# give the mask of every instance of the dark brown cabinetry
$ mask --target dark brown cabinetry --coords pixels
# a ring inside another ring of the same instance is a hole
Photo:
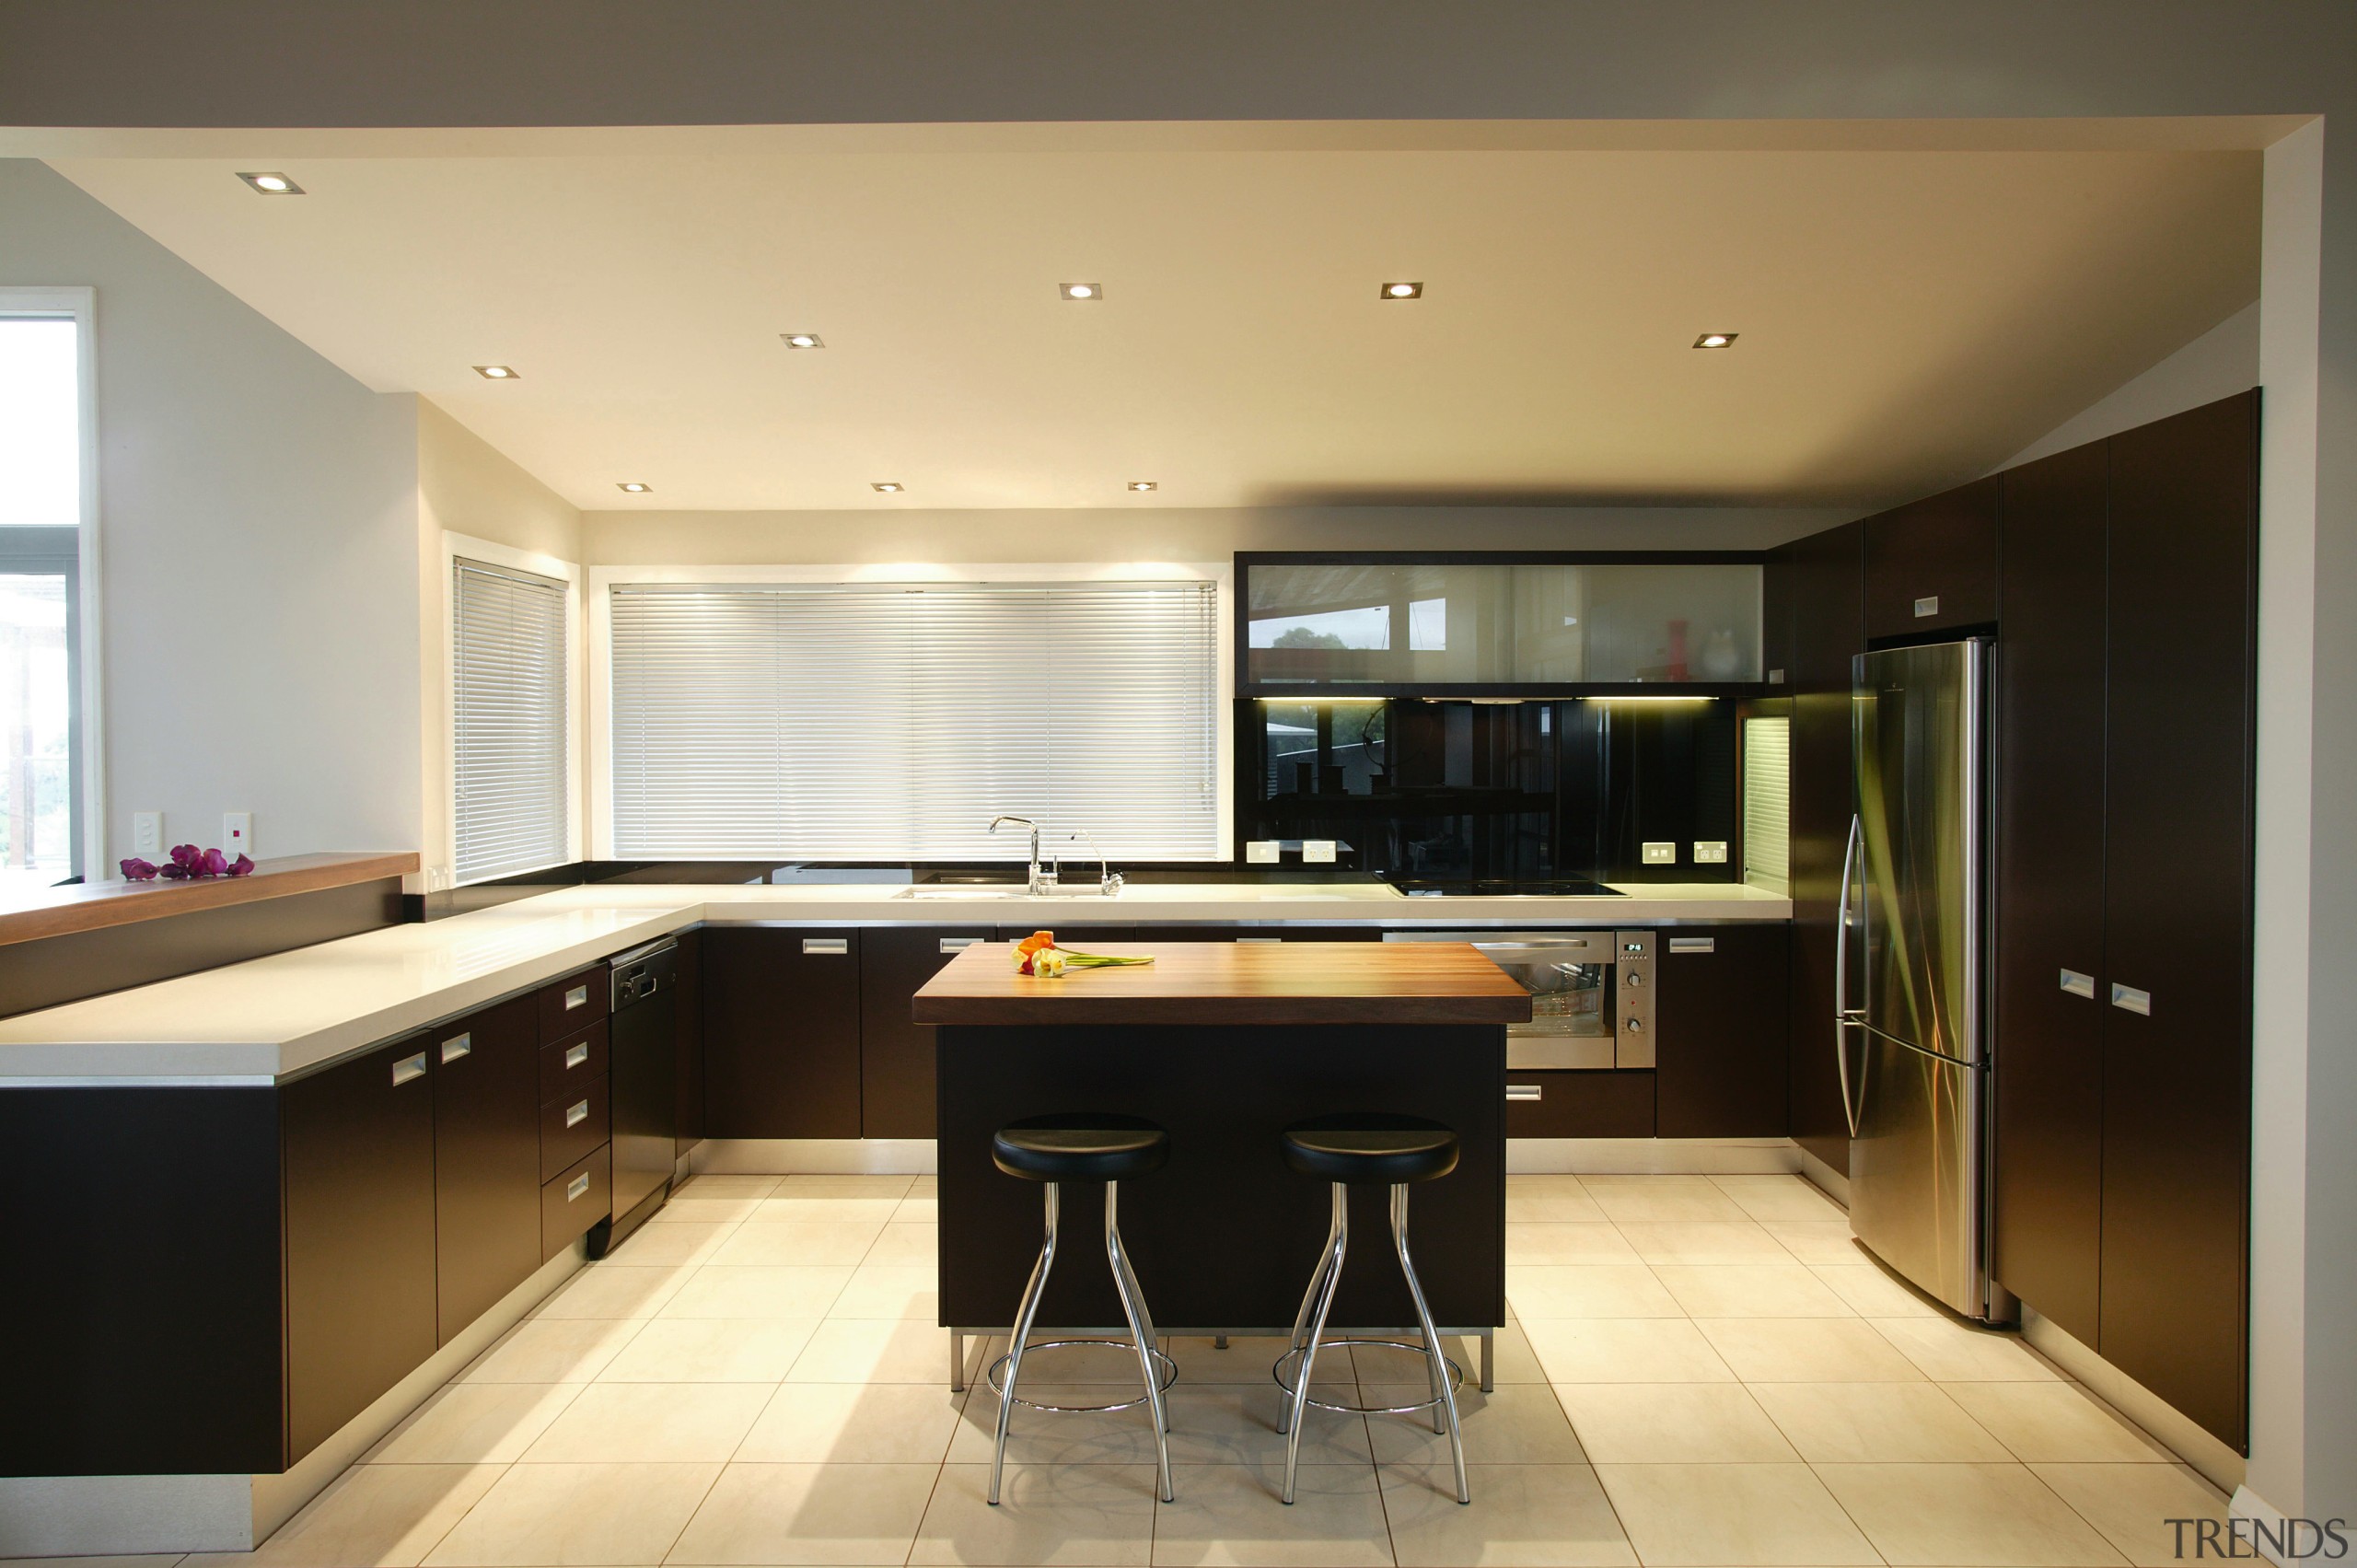
[[[1989,624],[1998,619],[1998,563],[2000,479],[1991,477],[1877,515],[1864,522],[1866,633],[1873,639],[1895,638]]]
[[[1655,1135],[1668,1138],[1783,1136],[1787,1127],[1790,935],[1782,923],[1693,929],[1666,929],[1658,934]]]
[[[703,932],[699,928],[678,935],[675,1005],[674,1064],[676,1076],[675,1155],[683,1156],[704,1138],[705,1096],[703,1067],[702,995],[702,960]]]
[[[703,946],[704,1062],[707,1135],[714,1137],[853,1138],[861,1136],[860,949],[864,934],[853,929],[745,926],[708,928]]]
[[[1506,1126],[1509,1138],[1642,1138],[1655,1136],[1656,1073],[1645,1070],[1526,1070],[1507,1069]]]
[[[859,961],[860,986],[861,1130],[867,1138],[930,1138],[935,1135],[935,1027],[913,1024],[910,1011],[914,993],[964,947],[993,939],[990,927],[873,928],[861,933]],[[1080,945],[1086,941],[1077,930],[1067,939]]]
[[[282,1095],[285,1194],[287,1448],[290,1458],[307,1454],[434,1353],[438,1345],[436,1314],[434,1040],[422,1034],[407,1038],[286,1086]]]
[[[436,1283],[440,1343],[448,1341],[528,1276],[540,1261],[537,1191],[540,1181],[537,1110],[541,1066],[535,1004],[531,997],[521,997],[427,1032],[434,1054],[434,1156]]]

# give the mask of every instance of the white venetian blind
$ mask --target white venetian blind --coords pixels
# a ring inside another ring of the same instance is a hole
[[[1022,859],[1028,842],[1014,831],[990,837],[985,824],[1001,812],[1035,818],[1048,830],[1042,848],[1085,828],[1114,859],[1209,859],[1217,855],[1215,593],[1209,583],[1091,583],[1042,585],[615,585],[610,593],[614,852],[623,858]]]
[[[1743,856],[1744,882],[1782,894],[1790,891],[1789,719],[1782,717],[1756,717],[1746,720],[1743,732],[1744,824]]]
[[[571,859],[567,792],[566,583],[467,559],[455,562],[453,675],[456,877],[461,882],[478,881],[560,863]]]

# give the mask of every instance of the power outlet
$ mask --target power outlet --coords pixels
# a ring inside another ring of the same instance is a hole
[[[1337,841],[1304,840],[1302,847],[1302,857],[1305,864],[1322,864],[1330,865],[1335,863],[1337,854]]]
[[[1677,861],[1677,844],[1673,842],[1646,842],[1642,844],[1642,863],[1647,865],[1675,865]]]
[[[1281,856],[1281,844],[1279,841],[1248,841],[1246,846],[1246,857],[1248,864],[1260,865],[1273,865],[1279,863]]]
[[[1692,845],[1692,858],[1694,863],[1700,865],[1724,865],[1728,859],[1728,843],[1723,841],[1695,841]]]
[[[238,811],[225,813],[221,848],[226,855],[233,859],[239,854],[252,855],[252,813]]]
[[[163,814],[159,811],[139,811],[133,814],[133,852],[135,856],[151,860],[163,854]]]

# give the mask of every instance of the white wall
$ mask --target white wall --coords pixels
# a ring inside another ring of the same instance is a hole
[[[2260,304],[2256,300],[2059,426],[1991,471],[2009,468],[2094,441],[2248,390],[2260,381]]]
[[[129,853],[132,811],[164,810],[166,841],[220,844],[224,811],[251,810],[261,854],[414,848],[418,843],[420,793],[415,575],[417,439],[414,397],[373,394],[41,163],[0,159],[0,284],[95,287],[105,722],[107,865]]]

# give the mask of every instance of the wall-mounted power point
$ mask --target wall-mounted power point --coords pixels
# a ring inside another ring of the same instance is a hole
[[[1695,841],[1692,845],[1692,859],[1695,864],[1724,865],[1728,858],[1728,843],[1723,841]]]
[[[225,813],[223,824],[223,841],[220,846],[224,854],[233,860],[238,854],[252,855],[252,816],[250,812],[235,811]]]
[[[1302,858],[1305,864],[1332,864],[1336,861],[1337,841],[1304,840],[1302,845]]]
[[[133,838],[132,848],[134,855],[152,860],[163,854],[163,814],[159,811],[140,811],[133,813]]]
[[[1642,844],[1642,862],[1646,865],[1673,865],[1677,863],[1677,846],[1675,842],[1647,842]]]
[[[1279,841],[1248,841],[1246,845],[1246,859],[1248,865],[1271,865],[1279,863],[1281,856],[1281,845]]]

